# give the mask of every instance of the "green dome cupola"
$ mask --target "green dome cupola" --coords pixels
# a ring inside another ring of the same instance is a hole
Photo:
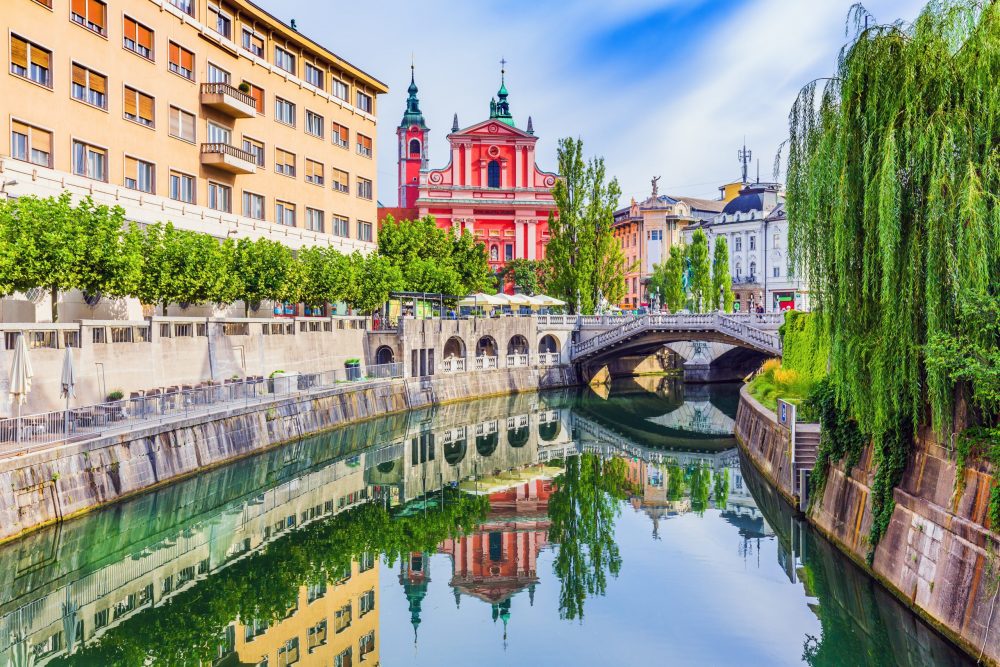
[[[415,82],[415,77],[414,66],[411,64],[411,82],[408,88],[408,96],[406,109],[399,127],[406,129],[415,125],[422,130],[428,129],[419,106],[419,100],[417,96],[418,88]]]
[[[509,94],[505,84],[505,60],[501,60],[501,86],[497,94],[497,99],[491,101],[491,109],[490,118],[498,120],[512,127],[516,127],[510,109],[508,98]]]

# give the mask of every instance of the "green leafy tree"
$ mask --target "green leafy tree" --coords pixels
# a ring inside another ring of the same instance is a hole
[[[488,261],[488,254],[484,243],[476,241],[472,234],[464,230],[461,235],[453,236],[452,241],[451,262],[459,276],[460,290],[454,293],[462,296],[474,293],[489,291],[493,286],[493,278]]]
[[[246,315],[251,307],[257,308],[262,301],[278,301],[287,296],[292,263],[294,259],[291,250],[279,243],[262,238],[254,241],[244,238],[237,242],[233,258],[233,270],[238,280],[238,298],[243,300]]]
[[[708,240],[703,230],[697,229],[692,236],[692,242],[686,246],[686,260],[690,268],[690,295],[692,302],[692,310],[696,312],[709,312],[718,306],[713,307],[714,302],[711,269],[709,258]]]
[[[559,141],[558,166],[561,177],[552,190],[558,209],[558,216],[549,214],[550,240],[546,252],[551,269],[550,292],[566,301],[571,312],[576,312],[578,307],[585,313],[593,312],[602,296],[612,303],[620,301],[624,296],[625,259],[621,247],[612,235],[613,215],[621,191],[615,178],[606,183],[606,172],[603,157],[584,162],[582,140],[566,138]]]
[[[540,294],[545,292],[548,278],[548,264],[543,260],[531,260],[519,258],[507,262],[503,268],[497,273],[497,287],[499,292],[508,283],[512,283],[517,290],[528,295]]]
[[[456,236],[438,227],[433,217],[429,216],[413,221],[397,221],[391,216],[387,216],[380,230],[378,240],[378,253],[399,269],[403,277],[403,289],[431,293],[462,294],[489,289],[493,281],[488,265],[485,245],[477,243],[469,233]]]
[[[713,303],[718,309],[721,294],[721,306],[723,311],[727,313],[732,312],[734,300],[734,295],[732,289],[732,281],[730,272],[728,242],[724,236],[717,236],[715,242],[712,266],[712,287]]]
[[[349,295],[348,302],[361,313],[369,314],[381,307],[388,299],[390,293],[403,290],[404,280],[402,272],[392,261],[382,255],[373,253],[366,256],[356,251],[350,256],[354,280],[350,283],[354,286],[353,293]]]
[[[684,307],[685,298],[684,277],[685,252],[683,247],[674,245],[666,261],[655,265],[650,282],[650,289],[658,293],[662,304],[671,312],[676,313]]]
[[[350,257],[342,254],[330,247],[317,247],[301,249],[298,254],[298,259],[301,263],[305,277],[302,299],[309,306],[319,306],[344,300],[348,295],[353,293],[353,287],[351,283],[355,276],[351,263]]]

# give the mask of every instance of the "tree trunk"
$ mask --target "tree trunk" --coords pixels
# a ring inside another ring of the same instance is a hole
[[[162,310],[162,316],[166,317],[167,315],[168,302],[164,301],[161,306]]]
[[[58,302],[59,288],[56,286],[52,286],[50,289],[51,305],[51,315],[53,323],[58,322]]]
[[[245,300],[244,301],[244,317],[247,318],[249,317],[249,301]]]

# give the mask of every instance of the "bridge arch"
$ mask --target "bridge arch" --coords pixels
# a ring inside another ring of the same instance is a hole
[[[479,339],[476,346],[476,357],[493,357],[498,356],[498,347],[495,340],[492,336],[486,335]]]
[[[458,358],[465,358],[466,354],[466,348],[464,340],[458,336],[451,336],[446,340],[443,350],[443,359]]]
[[[507,355],[522,354],[529,354],[530,352],[528,342],[524,335],[516,334],[510,338],[507,348]]]

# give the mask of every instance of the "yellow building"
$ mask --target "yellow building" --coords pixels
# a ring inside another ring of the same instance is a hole
[[[219,237],[268,237],[295,247],[330,244],[347,252],[373,250],[376,231],[376,97],[388,91],[386,85],[246,0],[5,0],[1,19],[5,35],[6,74],[0,74],[0,98],[5,100],[1,117],[9,132],[0,145],[0,185],[7,196],[59,194],[64,191],[124,207],[128,218],[142,223],[166,222]]]
[[[294,664],[303,667],[347,667],[360,664],[379,665],[377,596],[378,582],[378,560],[374,555],[352,564],[350,573],[339,581],[300,588],[297,604],[286,618],[271,624],[254,622],[234,624],[233,646],[238,666],[287,667]]]
[[[746,186],[747,183],[743,180],[738,180],[719,186],[721,200],[725,203],[727,203],[739,196],[741,189]]]

